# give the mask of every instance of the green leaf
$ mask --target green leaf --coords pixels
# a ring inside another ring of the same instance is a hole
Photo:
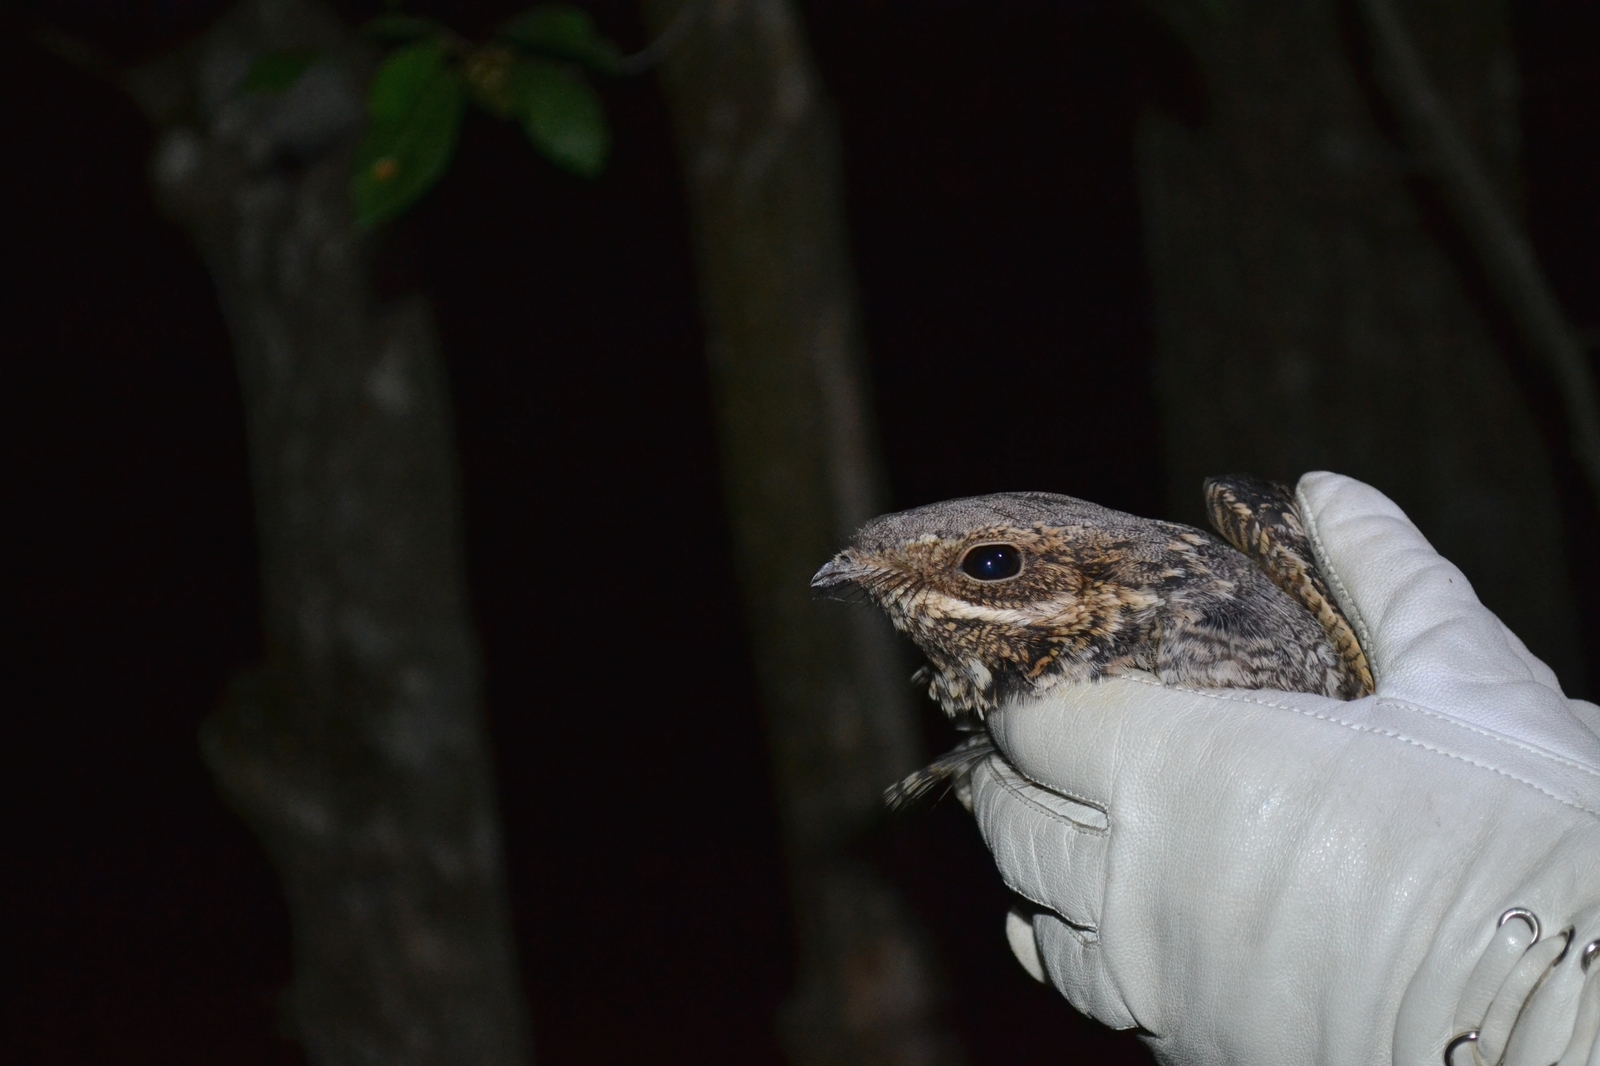
[[[525,130],[537,149],[558,166],[585,177],[597,177],[604,168],[610,147],[610,133],[601,101],[595,91],[578,72],[553,63],[526,61],[518,64],[513,76],[523,102]]]
[[[240,93],[253,93],[274,94],[282,92],[294,83],[316,58],[315,53],[298,53],[276,52],[261,55],[256,58],[240,86]]]
[[[549,4],[535,7],[507,21],[499,30],[499,36],[528,50],[578,62],[603,72],[613,71],[621,61],[622,55],[615,45],[598,33],[589,14],[585,10],[566,4]]]
[[[427,40],[397,50],[384,62],[374,77],[369,90],[369,114],[375,122],[402,122],[411,114],[417,103],[440,76],[448,73],[443,45],[437,40]]]
[[[441,176],[452,157],[462,114],[462,93],[457,77],[444,60],[443,48],[437,41],[428,41],[396,51],[380,68],[369,91],[369,127],[356,158],[351,190],[359,226],[369,227],[397,216],[424,194]]]

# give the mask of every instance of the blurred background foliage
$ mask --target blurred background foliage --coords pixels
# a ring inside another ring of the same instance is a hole
[[[1013,487],[1065,492],[1138,513],[1197,521],[1199,475],[1237,469],[1284,478],[1322,465],[1367,478],[1393,495],[1577,694],[1600,666],[1600,520],[1570,442],[1568,408],[1385,92],[1361,4],[1130,3],[1119,0],[809,0],[796,7],[837,123],[842,197],[886,508]],[[364,142],[348,165],[380,303],[425,294],[436,319],[460,468],[466,577],[499,792],[512,927],[540,1060],[783,1062],[779,1017],[806,965],[784,777],[769,768],[771,670],[749,646],[750,576],[729,513],[726,396],[706,348],[719,320],[705,293],[705,216],[670,102],[654,76],[622,76],[668,21],[629,2],[582,4],[588,22],[488,0],[439,1],[392,12],[376,2],[335,5],[346,27],[366,26],[379,63]],[[106,72],[137,69],[191,42],[233,6],[217,0],[132,4],[58,0],[5,6],[8,226],[13,263],[7,430],[20,549],[14,569],[8,734],[10,957],[27,986],[0,1006],[8,1041],[33,1061],[302,1062],[285,1031],[291,920],[277,877],[203,770],[195,734],[266,642],[243,407],[215,279],[150,194],[154,129]],[[1509,211],[1526,224],[1558,300],[1579,330],[1600,325],[1594,188],[1600,139],[1599,17],[1581,2],[1411,3],[1396,4]],[[925,945],[935,1009],[925,1061],[1146,1061],[1136,1041],[1099,1030],[1020,972],[999,935],[1006,900],[967,817],[948,805],[853,832],[842,848],[897,893]],[[242,91],[286,93],[318,57],[312,50],[258,56]],[[921,714],[922,746],[948,742],[934,714]]]

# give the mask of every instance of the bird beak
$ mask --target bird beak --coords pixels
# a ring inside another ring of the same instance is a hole
[[[828,588],[857,581],[864,574],[864,568],[851,559],[848,554],[843,552],[837,555],[819,570],[812,578],[810,584],[812,588]]]

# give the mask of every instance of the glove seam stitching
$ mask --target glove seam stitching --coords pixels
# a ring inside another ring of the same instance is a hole
[[[1346,728],[1354,732],[1389,738],[1456,761],[1482,769],[1524,785],[1564,805],[1600,819],[1600,811],[1551,791],[1543,786],[1511,772],[1481,762],[1470,757],[1443,749],[1397,731],[1353,722],[1322,713],[1267,700],[1234,694],[1227,695],[1129,677],[1130,681],[1225,701],[1250,703],[1261,707],[1286,711]],[[1381,702],[1413,710],[1421,710],[1399,701],[1385,700]],[[1541,752],[1554,761],[1554,756]]]
[[[1532,744],[1503,736],[1459,720],[1439,712],[1392,697],[1379,697],[1378,701],[1384,705],[1402,708],[1490,740],[1497,744],[1513,747],[1531,756],[1547,760],[1595,779],[1600,779],[1600,770],[1594,769]]]
[[[1112,828],[1109,824],[1109,812],[1102,807],[1038,782],[1015,767],[1011,767],[1014,773],[1029,785],[1100,812],[1107,818],[1108,824],[1104,827],[1093,826],[1051,809],[1030,797],[1020,788],[1001,774],[994,775],[996,781],[1029,807],[1053,821],[1067,821],[1079,832],[1099,836],[1108,836]]]

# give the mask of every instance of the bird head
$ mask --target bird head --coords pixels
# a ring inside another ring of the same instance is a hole
[[[1160,598],[1151,579],[1174,574],[1154,549],[1172,540],[1169,527],[1068,497],[1039,493],[1006,493],[944,502],[874,519],[811,580],[813,588],[857,587],[883,609],[897,629],[909,636],[929,660],[930,693],[952,716],[970,712],[981,716],[1011,694],[1044,688],[1064,678],[1092,678],[1138,643]]]

